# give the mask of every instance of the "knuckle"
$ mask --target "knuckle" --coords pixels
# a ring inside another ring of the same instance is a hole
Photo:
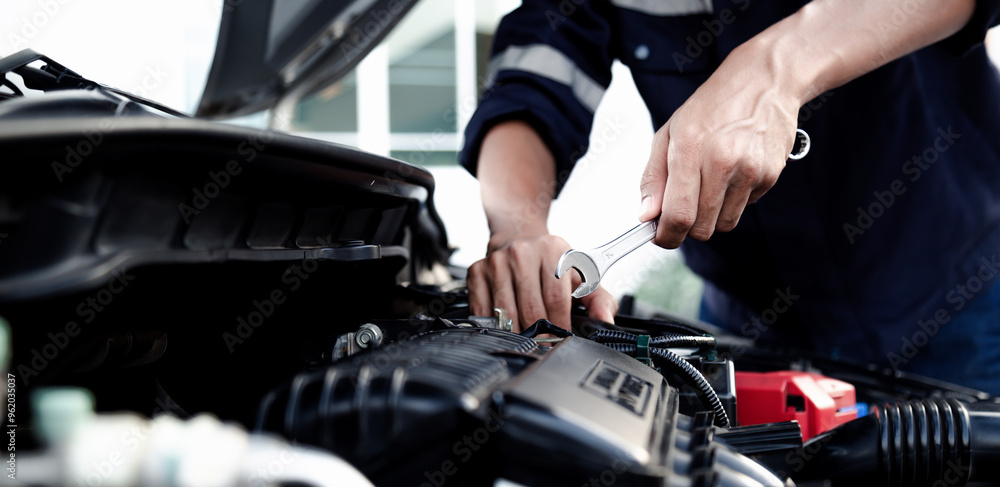
[[[557,257],[570,248],[570,245],[566,241],[559,237],[552,237],[545,241],[545,248],[546,254]]]
[[[766,173],[760,165],[754,164],[746,164],[741,169],[742,180],[755,184],[760,184],[766,176]]]
[[[769,189],[775,185],[780,175],[780,169],[776,171],[767,171],[761,170],[758,180],[758,187],[765,189]]]
[[[674,126],[670,133],[671,137],[671,143],[678,143],[679,147],[688,146],[699,145],[704,138],[705,134],[701,127],[691,124],[682,124],[679,126]]]
[[[523,240],[519,240],[512,243],[509,248],[510,259],[516,263],[518,263],[522,261],[533,253],[533,246],[528,242]]]
[[[658,237],[654,240],[655,244],[661,247],[668,249],[674,249],[679,247],[681,242],[684,238],[678,238],[674,236],[667,237]]]
[[[665,223],[668,232],[679,234],[685,234],[693,227],[696,221],[696,213],[692,210],[684,208],[678,208],[667,215]]]
[[[546,318],[545,308],[537,304],[534,303],[522,306],[521,311],[525,323],[532,323],[539,319]]]
[[[719,221],[718,221],[716,230],[722,232],[728,232],[734,229],[737,225],[740,219],[739,214],[735,216],[728,216],[720,217]]]
[[[557,310],[569,303],[566,295],[561,287],[557,286],[550,286],[543,291],[543,300],[547,309]]]
[[[488,256],[486,260],[487,264],[490,268],[495,269],[503,266],[506,262],[506,257],[504,251],[495,251]]]
[[[726,145],[716,145],[712,152],[712,162],[715,167],[727,175],[731,175],[739,170],[745,172],[751,166],[744,163],[744,160],[741,154],[731,147]]]
[[[468,276],[467,279],[473,279],[477,278],[483,271],[484,260],[479,260],[470,265],[467,272]]]
[[[711,237],[713,233],[713,229],[701,225],[693,226],[688,235],[688,236],[697,240],[702,241],[706,241]]]

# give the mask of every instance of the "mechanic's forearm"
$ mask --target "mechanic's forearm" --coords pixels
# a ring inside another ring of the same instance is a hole
[[[958,32],[970,20],[976,0],[814,0],[787,18],[769,28],[737,49],[740,53],[756,57],[763,56],[776,78],[787,85],[783,87],[803,104],[822,93],[842,85],[889,62]]]
[[[481,185],[482,198],[491,233],[490,251],[516,238],[538,236],[547,233],[547,218],[555,187],[555,163],[552,155],[540,137],[526,122],[510,121],[499,124],[491,129],[484,139],[479,155],[477,175]]]

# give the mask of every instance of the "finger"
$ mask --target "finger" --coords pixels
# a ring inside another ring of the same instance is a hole
[[[539,319],[546,317],[545,308],[542,296],[542,289],[540,271],[542,266],[540,254],[535,246],[522,242],[516,242],[509,247],[509,262],[514,284],[514,290],[518,311],[519,321],[523,327],[529,326]]]
[[[466,283],[469,293],[470,313],[474,316],[492,316],[492,298],[490,289],[489,278],[486,272],[487,264],[487,260],[480,260],[469,267]]]
[[[541,270],[541,280],[543,292],[543,299],[546,312],[548,319],[558,326],[569,329],[571,324],[570,320],[572,284],[572,279],[560,279],[555,277],[555,273],[556,267],[554,263],[550,265],[543,266]]]
[[[728,170],[717,171],[710,166],[707,171],[703,171],[701,175],[702,186],[700,190],[697,213],[697,217],[688,234],[692,238],[703,241],[708,240],[715,231],[720,212],[726,200],[730,175]]]
[[[669,144],[669,122],[659,130],[654,138],[649,158],[640,181],[641,205],[639,218],[640,222],[649,221],[659,216],[665,187],[668,178],[667,161],[667,151]]]
[[[686,161],[676,161],[671,166],[670,175],[665,186],[657,234],[654,240],[656,244],[668,249],[677,248],[688,234],[697,219],[701,178],[700,172],[690,163]]]
[[[731,187],[727,193],[725,201],[720,211],[716,226],[716,230],[720,232],[727,232],[733,230],[737,225],[743,212],[750,201],[751,193],[749,186],[740,186],[738,187]]]
[[[494,307],[502,308],[513,321],[513,331],[519,332],[520,328],[518,318],[514,287],[507,257],[505,252],[499,251],[491,254],[488,258],[492,271],[491,286],[492,303]],[[484,316],[493,316],[492,309]]]
[[[755,202],[760,198],[770,189],[775,185],[780,174],[780,168],[777,172],[764,174],[759,182],[752,189],[750,193],[749,202]]]
[[[609,323],[614,323],[614,317],[618,310],[618,304],[614,297],[609,292],[602,288],[598,288],[595,292],[581,299],[581,301],[588,310],[589,317]]]

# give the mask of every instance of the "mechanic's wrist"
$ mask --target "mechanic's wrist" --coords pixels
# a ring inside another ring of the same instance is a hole
[[[803,62],[792,38],[765,32],[737,47],[730,55],[741,69],[759,70],[759,74],[751,74],[747,79],[764,80],[766,85],[773,88],[775,93],[789,105],[793,105],[797,109],[823,92],[819,88],[818,71],[811,69],[808,62]]]
[[[828,15],[818,3],[808,3],[793,14],[768,28],[737,48],[748,50],[748,55],[756,57],[771,75],[771,79],[782,93],[793,97],[800,107],[821,94],[839,86],[858,75],[857,59],[852,57],[864,57],[850,51],[846,41],[839,45],[831,45],[830,39],[821,39],[817,32],[819,26],[829,23]]]
[[[531,226],[505,232],[492,233],[488,243],[487,253],[500,249],[508,245],[515,240],[524,239],[530,239],[542,237],[550,235],[546,226]]]

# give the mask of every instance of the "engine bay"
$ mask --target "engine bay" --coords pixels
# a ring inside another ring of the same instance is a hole
[[[1000,404],[983,392],[886,369],[764,346],[755,340],[677,317],[642,315],[625,301],[614,324],[591,320],[578,308],[568,330],[542,320],[516,334],[501,308],[492,316],[471,316],[461,270],[448,267],[448,237],[434,207],[434,180],[424,169],[337,144],[172,115],[86,80],[42,56],[29,52],[0,66],[54,90],[42,97],[9,97],[0,103],[0,311],[0,367],[7,369],[7,413],[3,426],[9,437],[6,485],[82,486],[446,485],[450,486],[707,485],[983,485],[1000,482]],[[41,70],[27,65],[39,60],[49,63]]]

